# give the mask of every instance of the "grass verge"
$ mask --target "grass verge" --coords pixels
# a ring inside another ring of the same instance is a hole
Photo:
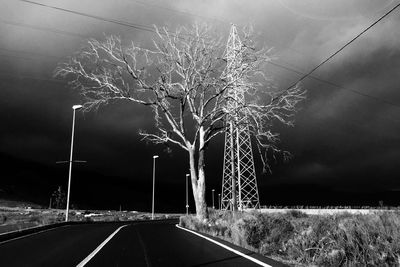
[[[366,214],[351,214],[346,212],[338,214],[310,215],[294,210],[290,210],[285,213],[238,212],[235,216],[230,212],[224,212],[209,210],[209,220],[200,221],[194,216],[184,216],[180,218],[180,225],[187,228],[215,236],[264,255],[295,266],[400,266],[400,211],[383,211]]]
[[[65,210],[49,209],[38,209],[11,207],[0,207],[0,234],[15,231],[23,230],[23,229],[47,225],[57,223],[64,222],[65,218]],[[69,214],[69,221],[86,222],[109,222],[122,221],[145,220],[151,219],[151,214],[149,213],[132,211],[110,211],[90,210],[92,211],[84,210],[71,210]],[[155,214],[155,219],[179,218],[179,214]]]

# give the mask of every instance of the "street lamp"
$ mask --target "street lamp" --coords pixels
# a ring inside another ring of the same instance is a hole
[[[188,215],[188,210],[189,206],[188,201],[188,184],[189,174],[186,174],[186,215]]]
[[[152,197],[152,220],[154,220],[154,201],[155,185],[155,163],[156,158],[160,157],[158,155],[154,155],[153,158],[153,180]]]
[[[221,209],[221,195],[219,192],[218,197],[219,203],[218,204],[220,211]]]
[[[68,222],[69,206],[70,195],[71,177],[72,170],[73,154],[73,147],[74,137],[75,119],[75,114],[76,110],[78,110],[82,108],[82,105],[74,105],[73,107],[72,105],[73,113],[72,131],[71,144],[70,154],[69,167],[69,177],[68,182],[67,201],[66,210],[65,221]]]
[[[212,189],[212,208],[215,209],[214,200],[214,195],[215,189]]]

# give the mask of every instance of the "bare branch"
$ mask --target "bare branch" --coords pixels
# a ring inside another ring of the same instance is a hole
[[[305,91],[299,85],[281,94],[269,86],[270,81],[264,67],[267,62],[273,59],[270,49],[254,43],[251,28],[245,29],[240,51],[242,56],[240,64],[233,69],[227,70],[227,61],[224,57],[225,46],[223,38],[213,34],[209,27],[202,25],[195,25],[191,28],[180,27],[173,33],[166,28],[155,27],[156,36],[152,48],[139,46],[132,42],[126,46],[118,36],[107,36],[103,41],[92,39],[88,40],[86,46],[75,54],[66,62],[59,64],[55,71],[55,75],[69,80],[70,86],[79,91],[85,100],[84,106],[86,110],[96,109],[101,105],[122,100],[151,107],[153,111],[155,124],[159,131],[157,134],[140,132],[144,139],[156,143],[172,143],[186,150],[194,148],[199,141],[206,147],[217,135],[226,132],[227,122],[234,116],[239,115],[242,119],[236,122],[235,127],[247,127],[256,141],[265,166],[269,168],[267,154],[280,154],[286,157],[287,153],[278,148],[279,134],[272,132],[271,124],[278,122],[292,127],[294,121],[294,116],[299,102],[305,98]],[[245,96],[239,101],[231,95],[237,89]],[[230,70],[235,72],[234,78],[227,76]],[[185,129],[190,124],[191,130]],[[279,95],[278,99],[272,100]]]

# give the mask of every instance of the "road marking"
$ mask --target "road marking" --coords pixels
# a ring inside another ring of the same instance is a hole
[[[82,267],[86,265],[103,247],[119,232],[122,228],[127,226],[129,225],[123,225],[117,229],[106,239],[90,254],[82,261],[76,266],[78,267]]]
[[[211,242],[220,246],[232,252],[249,260],[255,263],[265,267],[272,267],[272,266],[265,263],[252,257],[241,252],[230,247],[212,239],[202,235],[196,232],[182,227],[177,224],[176,223],[176,227],[183,230],[190,232]]]
[[[28,237],[34,235],[35,235],[46,232],[58,229],[64,227],[69,226],[71,225],[62,225],[60,226],[48,229],[40,230],[42,231],[35,232],[28,234],[24,235],[9,239],[2,241],[0,241],[0,245],[16,240]],[[8,232],[0,234],[0,236],[3,235],[5,235],[14,232],[19,232],[19,231],[19,230],[16,231]],[[20,231],[22,231],[26,230],[30,230],[35,228],[37,227],[33,227],[31,228],[21,229]]]

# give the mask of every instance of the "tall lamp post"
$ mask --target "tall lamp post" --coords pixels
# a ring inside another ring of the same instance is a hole
[[[153,158],[153,179],[152,196],[152,220],[154,220],[154,202],[155,186],[155,166],[156,158],[160,157],[158,155],[154,155]]]
[[[218,201],[219,199],[218,205],[220,211],[221,209],[221,195],[219,192],[218,197]]]
[[[215,189],[212,189],[212,208],[215,209],[214,200],[214,195]]]
[[[186,215],[188,215],[188,210],[189,206],[188,201],[188,186],[189,174],[186,174]]]
[[[67,193],[67,201],[66,210],[65,221],[68,222],[69,207],[70,195],[71,177],[72,170],[73,154],[73,147],[74,137],[75,119],[75,114],[76,110],[78,110],[82,108],[82,105],[74,105],[73,107],[72,105],[73,113],[72,131],[71,144],[70,152],[69,169],[68,190]]]

